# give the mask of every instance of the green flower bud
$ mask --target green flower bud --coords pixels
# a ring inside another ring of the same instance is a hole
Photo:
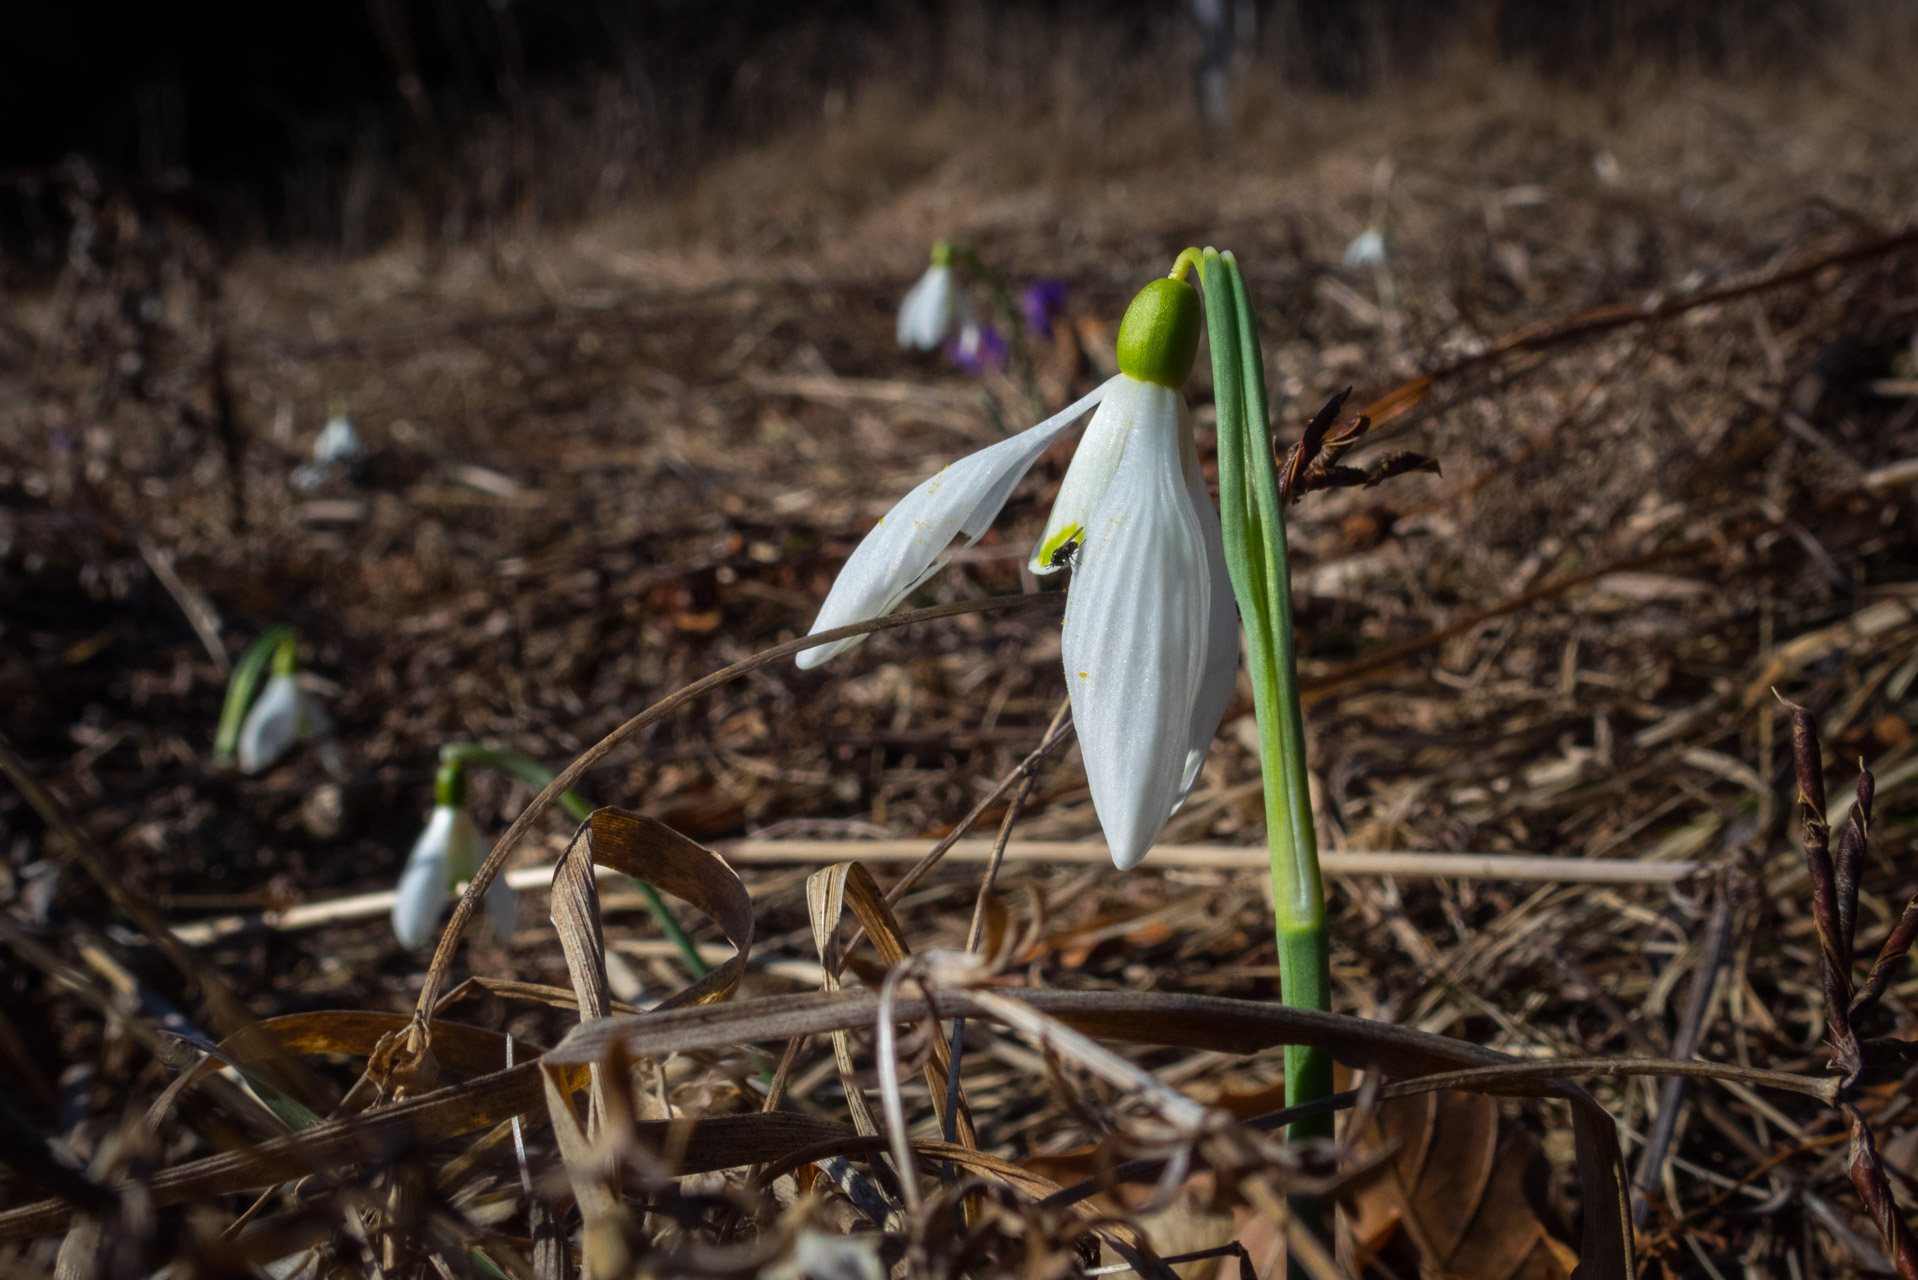
[[[1121,323],[1117,344],[1117,361],[1120,371],[1136,379],[1178,389],[1190,374],[1197,351],[1202,310],[1199,295],[1191,285],[1179,279],[1160,278],[1145,286],[1130,304]]]
[[[931,249],[930,260],[932,265],[942,267],[950,265],[953,255],[953,251],[949,242],[941,240],[934,243]]]
[[[297,673],[296,641],[290,636],[281,641],[274,653],[271,666],[272,673],[276,675],[292,675]]]
[[[434,798],[435,806],[464,807],[466,790],[463,769],[459,761],[443,761],[436,772]]]

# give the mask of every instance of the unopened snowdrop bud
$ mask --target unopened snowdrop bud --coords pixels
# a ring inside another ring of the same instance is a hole
[[[1121,373],[1139,380],[1178,390],[1189,376],[1197,353],[1202,307],[1196,289],[1181,279],[1161,278],[1142,289],[1129,306],[1122,321],[1117,342],[1117,362]]]
[[[288,640],[274,655],[272,675],[244,720],[237,745],[238,759],[243,773],[254,774],[268,768],[300,742],[330,736],[333,726],[324,708],[298,683],[294,645]]]
[[[435,783],[435,805],[427,826],[414,844],[399,883],[392,918],[396,938],[407,950],[419,950],[430,944],[455,887],[471,879],[489,850],[464,806],[465,790],[463,771],[456,761],[441,764]],[[495,941],[509,941],[516,926],[517,907],[515,895],[503,875],[496,878],[487,893],[485,918]]]
[[[930,265],[902,301],[896,324],[896,340],[899,346],[934,351],[940,346],[961,316],[963,303],[951,263],[952,252],[949,243],[942,241],[933,246]]]

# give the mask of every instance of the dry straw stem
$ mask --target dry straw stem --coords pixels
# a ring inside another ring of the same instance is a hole
[[[1697,309],[1734,301],[1812,279],[1824,271],[1881,258],[1918,245],[1918,228],[1907,229],[1843,246],[1749,280],[1699,292],[1658,298],[1644,303],[1606,305],[1543,321],[1509,334],[1475,351],[1435,366],[1374,399],[1361,412],[1376,428],[1402,417],[1419,405],[1434,386],[1514,355],[1539,352],[1597,337],[1624,327],[1667,320]]]
[[[430,964],[417,1006],[416,1017],[424,1030],[426,1013],[436,1001],[465,926],[496,875],[536,822],[598,762],[640,731],[715,688],[801,651],[839,640],[946,617],[990,611],[1016,612],[1041,607],[1062,608],[1064,593],[1039,593],[959,602],[910,611],[801,637],[772,647],[692,683],[636,715],[571,762],[527,806],[493,848],[458,901]]]
[[[300,1101],[307,1102],[316,1094],[300,1066],[279,1052],[275,1040],[261,1032],[255,1020],[218,971],[198,955],[141,896],[122,885],[108,857],[93,842],[65,806],[41,784],[15,750],[5,733],[0,731],[0,769],[50,828],[61,836],[65,859],[77,863],[117,907],[146,935],[205,1002],[219,1034],[239,1039],[251,1045],[253,1058],[271,1059],[279,1084]]]
[[[1550,855],[1351,850],[1320,855],[1323,871],[1331,876],[1485,880],[1490,882],[1627,885],[1665,885],[1683,882],[1703,869],[1701,862],[1569,858]],[[390,912],[396,893],[385,890],[302,904],[274,912],[221,917],[175,925],[175,934],[191,946],[205,946],[253,928],[292,932],[376,917]],[[859,860],[872,863],[920,861],[930,849],[924,840],[743,840],[714,842],[712,848],[733,866],[779,866]],[[1264,870],[1266,855],[1260,848],[1213,844],[1157,845],[1148,855],[1154,867],[1194,870]],[[1097,866],[1110,860],[1109,850],[1099,842],[1013,841],[1004,846],[1005,862]],[[941,856],[955,863],[990,863],[997,840],[963,839],[948,846]],[[555,864],[540,864],[507,871],[507,882],[516,890],[535,890],[549,884]],[[616,873],[601,870],[600,878],[617,879]]]
[[[541,1058],[403,1100],[358,1117],[326,1121],[296,1135],[161,1171],[151,1182],[157,1206],[262,1186],[349,1163],[377,1160],[399,1140],[432,1141],[488,1127],[535,1108],[542,1099],[541,1068],[580,1068],[569,1080],[584,1083],[584,1070],[618,1051],[631,1060],[873,1026],[879,998],[867,991],[845,991],[677,1007],[583,1023]],[[1460,1071],[1468,1088],[1475,1068],[1511,1063],[1529,1092],[1582,1099],[1584,1093],[1553,1082],[1554,1063],[1520,1063],[1465,1042],[1343,1015],[1296,1010],[1258,1001],[1144,992],[1013,990],[1003,997],[1096,1039],[1248,1054],[1287,1042],[1319,1044],[1348,1065],[1400,1075]],[[765,1161],[850,1129],[837,1123],[782,1112],[688,1120],[694,1134],[681,1174]],[[313,1020],[298,1024],[306,1047],[324,1042],[330,1052],[370,1053],[377,1042],[408,1024],[402,1015],[354,1014],[325,1031]],[[462,1027],[451,1042],[435,1039],[435,1056],[452,1069],[476,1069],[496,1050],[504,1062],[504,1036]],[[62,1203],[44,1202],[0,1214],[0,1241],[60,1230],[71,1210]],[[939,994],[938,1015],[998,1020],[994,1010],[964,991]],[[893,1016],[910,1023],[933,1015],[923,997],[900,996]],[[1762,1075],[1758,1083],[1806,1091],[1802,1078]],[[1707,1063],[1681,1066],[1705,1074]],[[435,1032],[449,1032],[456,1024],[438,1023]],[[666,1123],[644,1130],[661,1136]],[[1515,1081],[1499,1079],[1501,1093]]]

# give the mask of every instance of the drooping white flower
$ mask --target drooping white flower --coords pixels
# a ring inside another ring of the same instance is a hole
[[[364,444],[344,411],[336,411],[328,420],[316,438],[312,450],[313,463],[321,465],[349,464],[359,460],[365,453]]]
[[[896,340],[899,346],[934,351],[943,343],[956,324],[971,321],[970,309],[958,285],[952,265],[950,248],[943,240],[933,247],[931,265],[907,293],[901,304],[896,323]]]
[[[948,466],[902,499],[855,549],[813,624],[814,633],[887,614],[946,562],[957,536],[976,542],[999,512],[1019,480],[1051,443],[1096,404],[1095,412],[1068,471],[1030,567],[1043,574],[1073,565],[1063,638],[1066,679],[1093,800],[1115,862],[1122,869],[1137,864],[1191,789],[1234,687],[1240,640],[1216,511],[1207,493],[1178,386],[1190,371],[1198,334],[1197,294],[1180,280],[1160,280],[1141,293],[1128,311],[1119,338],[1120,373],[1057,416]],[[850,639],[803,652],[799,665],[813,667],[858,642]]]
[[[1380,265],[1385,261],[1385,245],[1381,229],[1375,225],[1368,227],[1348,243],[1342,255],[1343,266],[1352,270]]]
[[[299,684],[289,660],[275,664],[286,669],[276,669],[243,722],[237,745],[238,761],[243,772],[250,775],[268,768],[302,741],[330,738],[333,727],[330,718],[318,701]]]
[[[447,785],[448,769],[443,766],[434,808],[427,826],[415,842],[399,882],[392,918],[396,938],[407,950],[419,950],[430,944],[456,887],[472,878],[489,849],[463,805],[463,781],[457,781],[457,766],[451,766],[457,783],[450,791]],[[510,939],[517,924],[517,899],[502,873],[487,889],[484,919],[493,939],[502,943]]]

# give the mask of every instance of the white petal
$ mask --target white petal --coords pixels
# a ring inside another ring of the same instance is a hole
[[[471,830],[471,823],[462,810],[450,805],[435,806],[428,824],[412,848],[398,886],[392,919],[396,939],[408,950],[419,950],[432,941],[434,930],[447,903],[451,884],[457,877],[455,836],[461,824]]]
[[[899,346],[930,350],[939,346],[952,322],[955,311],[955,289],[951,267],[947,265],[931,265],[910,290],[902,302],[896,325],[896,340]]]
[[[517,928],[518,912],[516,893],[507,882],[506,876],[502,873],[494,879],[487,891],[485,901],[485,920],[491,939],[497,944],[503,946],[510,942]]]
[[[410,858],[399,883],[392,918],[395,935],[401,946],[410,951],[421,950],[433,940],[440,916],[448,901],[443,860],[435,858]]]
[[[1350,270],[1375,265],[1385,262],[1385,247],[1380,229],[1372,225],[1347,244],[1342,256],[1343,265]]]
[[[1160,405],[1161,397],[1147,394],[1167,390],[1122,374],[1110,380],[1108,393],[1094,414],[1074,454],[1044,530],[1028,564],[1032,571],[1041,575],[1054,572],[1068,564],[1070,549],[1082,542],[1084,531],[1109,488],[1144,405]]]
[[[1200,528],[1206,556],[1210,600],[1206,650],[1199,693],[1193,707],[1187,740],[1188,750],[1183,780],[1173,812],[1183,805],[1197,779],[1236,686],[1239,662],[1240,626],[1235,598],[1224,556],[1219,517],[1208,492],[1191,437],[1188,419],[1181,403],[1180,426],[1181,459],[1188,495]]]
[[[490,850],[467,811],[460,807],[451,805],[438,805],[434,809],[433,823],[440,822],[442,814],[451,814],[444,840],[447,860],[447,888],[470,880]]]
[[[273,674],[243,722],[238,744],[238,759],[243,773],[255,774],[272,765],[306,735],[302,730],[302,723],[311,721],[314,708],[291,674]]]
[[[471,880],[491,849],[464,809],[454,809],[455,816],[449,837],[446,884],[449,891]],[[517,899],[503,872],[494,878],[485,895],[483,925],[493,941],[502,945],[510,941],[517,927]]]
[[[848,559],[809,631],[815,633],[886,615],[945,563],[951,542],[961,534],[976,542],[999,512],[1019,480],[1050,444],[1105,394],[1111,380],[1044,422],[950,465],[909,493],[873,528]],[[812,668],[858,643],[851,639],[800,652],[796,661],[801,668]]]
[[[1070,589],[1062,644],[1067,684],[1094,804],[1117,867],[1135,866],[1156,839],[1181,792],[1208,647],[1211,583],[1202,530],[1182,474],[1177,433],[1177,392],[1154,386],[1157,395],[1141,407],[1132,437],[1104,500],[1091,516]]]
[[[296,682],[299,712],[297,722],[298,740],[330,739],[334,732],[334,724],[324,707],[314,696],[298,686]]]
[[[358,434],[344,414],[331,417],[316,438],[312,450],[313,463],[323,465],[354,462],[365,454],[364,446]]]

